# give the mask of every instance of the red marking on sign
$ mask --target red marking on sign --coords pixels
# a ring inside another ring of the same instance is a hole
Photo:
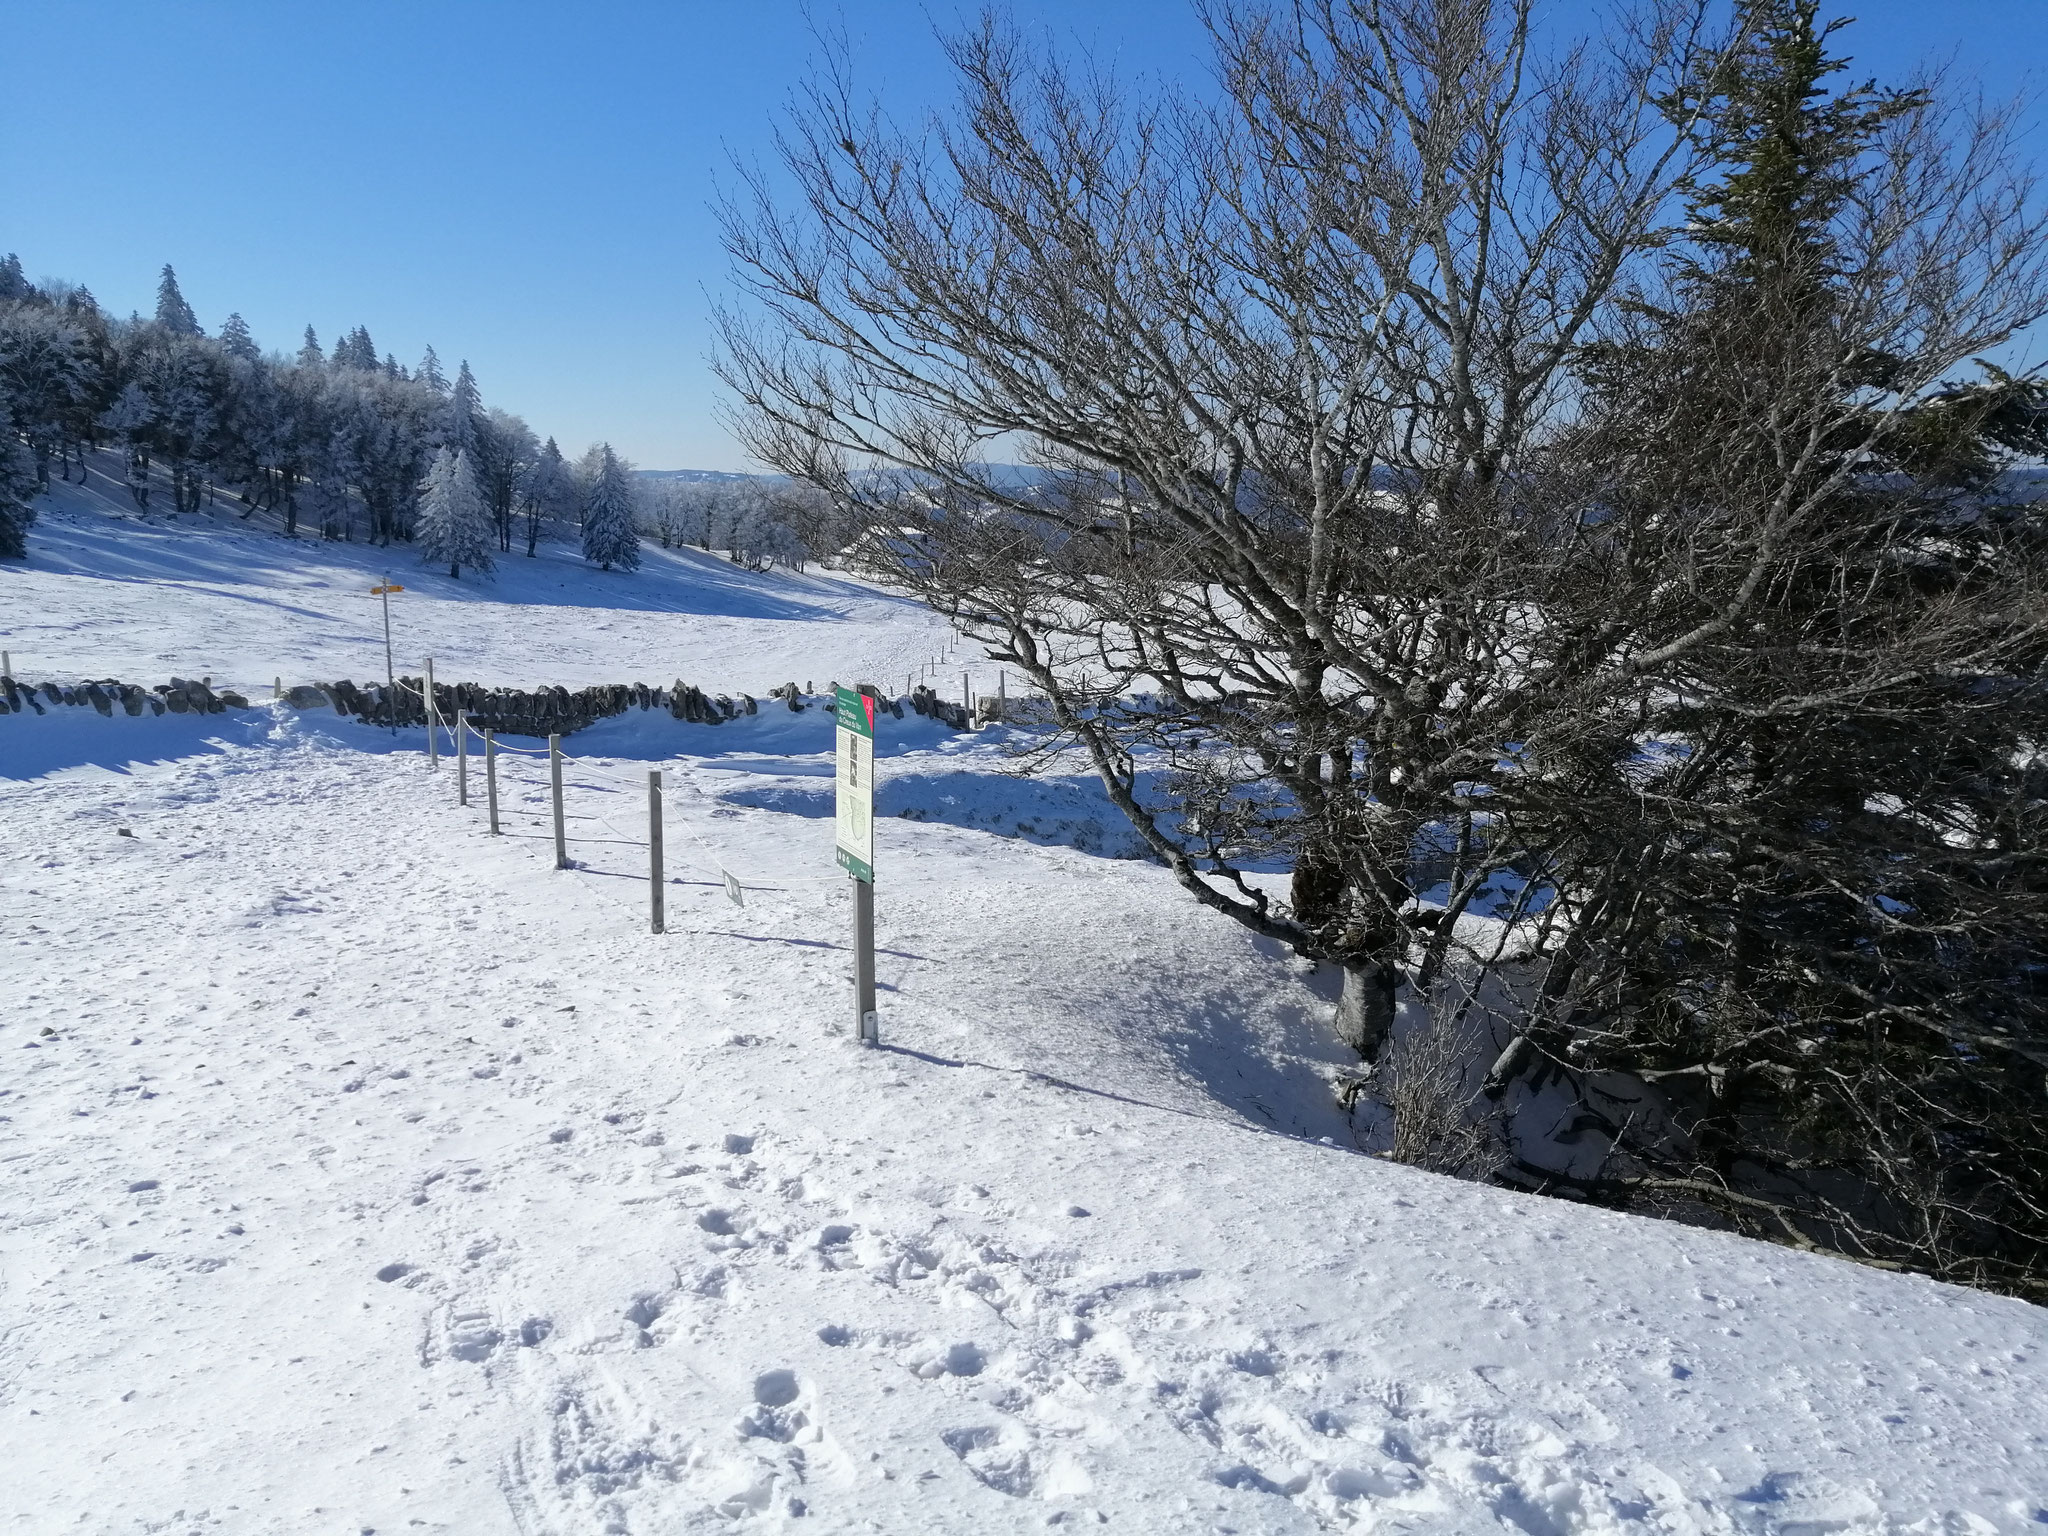
[[[872,695],[865,694],[861,695],[866,715],[866,720],[871,733],[873,729],[875,713],[875,700]]]

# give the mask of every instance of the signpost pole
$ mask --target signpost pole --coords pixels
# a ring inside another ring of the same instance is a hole
[[[396,731],[397,696],[392,650],[389,604],[389,595],[393,587],[388,572],[383,583],[378,589],[382,599],[385,644],[387,663],[387,696],[390,713],[390,730],[395,737]]]
[[[865,1046],[878,1045],[873,919],[873,883],[855,876],[853,880],[855,924],[855,952],[856,1038]]]
[[[837,687],[835,694],[835,716],[837,727],[836,798],[836,860],[852,876],[854,903],[856,1038],[867,1047],[879,1044],[873,936],[874,828],[873,801],[874,779],[873,756],[876,703],[872,690]]]
[[[651,932],[658,934],[665,932],[663,872],[663,825],[661,775],[659,770],[650,770],[648,777],[648,798],[650,849]]]

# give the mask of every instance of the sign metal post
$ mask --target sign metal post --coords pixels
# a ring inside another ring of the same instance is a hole
[[[856,1036],[864,1046],[878,1043],[873,927],[874,844],[873,771],[875,698],[870,694],[839,686],[835,692],[835,715],[837,730],[835,860],[849,872],[854,884]]]

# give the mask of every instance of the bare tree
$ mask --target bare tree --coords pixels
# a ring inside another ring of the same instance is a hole
[[[1999,893],[2040,880],[2026,745],[1967,731],[1975,761],[2016,760],[1952,838],[1958,765],[1913,782],[1875,747],[1841,781],[1907,806],[1828,863],[1795,759],[1804,739],[1846,755],[1881,713],[1903,733],[2013,711],[2038,683],[2043,591],[2025,523],[1935,506],[1924,486],[1875,487],[1949,395],[1946,375],[2043,313],[2040,228],[1998,122],[1960,129],[1925,95],[1882,117],[1835,211],[1830,304],[1818,321],[1709,303],[1673,275],[1687,195],[1716,165],[1709,115],[1753,35],[1706,36],[1703,4],[1648,3],[1596,45],[1536,47],[1527,0],[1322,1],[1275,13],[1226,8],[1213,16],[1221,99],[1132,98],[987,24],[950,44],[963,92],[957,112],[909,133],[858,104],[842,70],[817,80],[783,144],[803,205],[785,210],[754,177],[726,209],[727,239],[750,300],[724,315],[724,373],[753,453],[889,533],[862,547],[1045,694],[1061,747],[1084,753],[1151,850],[1201,903],[1345,972],[1338,1028],[1369,1058],[1389,1039],[1400,1003],[1437,1008],[1451,965],[1493,976],[1523,1007],[1489,1082],[1497,1095],[1610,1065],[1797,1092],[1782,1072],[1803,1029],[1756,1006],[1770,982],[1850,934],[1837,913],[1760,968],[1732,955],[1784,910],[1747,894],[1789,871],[1881,912],[1883,847],[1906,834],[1985,923]],[[1709,1180],[1670,1172],[1714,1132],[1707,1114],[1625,1174],[1726,1188],[1751,1175],[1723,1154]],[[1941,1040],[1986,1036],[1971,997],[1910,1003]],[[1978,925],[1983,977],[2029,975],[2010,927]],[[1755,1024],[1651,1051],[1677,1020],[1719,1011]],[[1959,952],[1923,897],[1917,967]],[[2003,1055],[2034,1049],[2039,1017],[2009,1009]],[[999,454],[1043,468],[1028,488],[986,467]],[[1720,1118],[1734,1149],[1760,1136],[1738,1107]],[[1837,1200],[1826,1242],[1873,1213]],[[1773,1044],[1730,1076],[1729,1041]],[[1698,321],[1676,329],[1643,319],[1661,303]],[[1848,981],[1825,1007],[1842,1028]]]

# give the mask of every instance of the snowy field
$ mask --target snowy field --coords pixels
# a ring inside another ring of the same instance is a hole
[[[1328,981],[1196,906],[1123,838],[1084,780],[1014,780],[1000,738],[884,720],[877,913],[883,1050],[851,1042],[847,886],[830,865],[830,729],[820,710],[697,728],[636,711],[570,738],[574,870],[554,871],[533,759],[508,761],[502,838],[408,736],[269,704],[224,716],[102,719],[88,709],[0,718],[0,1489],[0,1530],[40,1533],[1024,1532],[1847,1533],[1931,1536],[2048,1530],[2048,1310],[1735,1238],[1442,1180],[1356,1153],[1328,1086],[1347,1056],[1324,1031]],[[40,523],[33,567],[0,571],[0,642],[54,675],[366,675],[346,549],[320,596],[241,534],[97,527],[78,509]],[[572,683],[675,674],[725,688],[915,664],[940,642],[924,617],[846,582],[752,577],[688,558],[649,564],[640,609],[595,603],[596,577],[561,566],[574,605],[443,593],[429,580],[408,612],[451,676]],[[649,768],[666,778],[669,933],[649,935],[641,833]],[[630,667],[596,621],[699,664]]]
[[[417,675],[422,657],[432,656],[440,678],[512,686],[690,682],[711,692],[764,692],[791,681],[823,687],[831,674],[888,683],[944,655],[952,636],[922,608],[833,573],[756,575],[716,555],[643,545],[639,572],[599,572],[566,545],[543,543],[535,560],[518,544],[493,573],[456,580],[422,566],[412,550],[278,536],[225,495],[212,509],[174,518],[141,515],[118,479],[120,457],[101,452],[85,485],[57,483],[39,503],[29,562],[0,565],[0,627],[23,679],[115,676],[147,685],[178,676],[212,676],[217,684],[267,692],[272,681],[382,680],[385,668],[380,600],[369,591],[388,575],[409,590],[392,601],[397,665]],[[959,681],[957,666],[936,680],[952,697]],[[167,484],[153,501],[169,505]]]

